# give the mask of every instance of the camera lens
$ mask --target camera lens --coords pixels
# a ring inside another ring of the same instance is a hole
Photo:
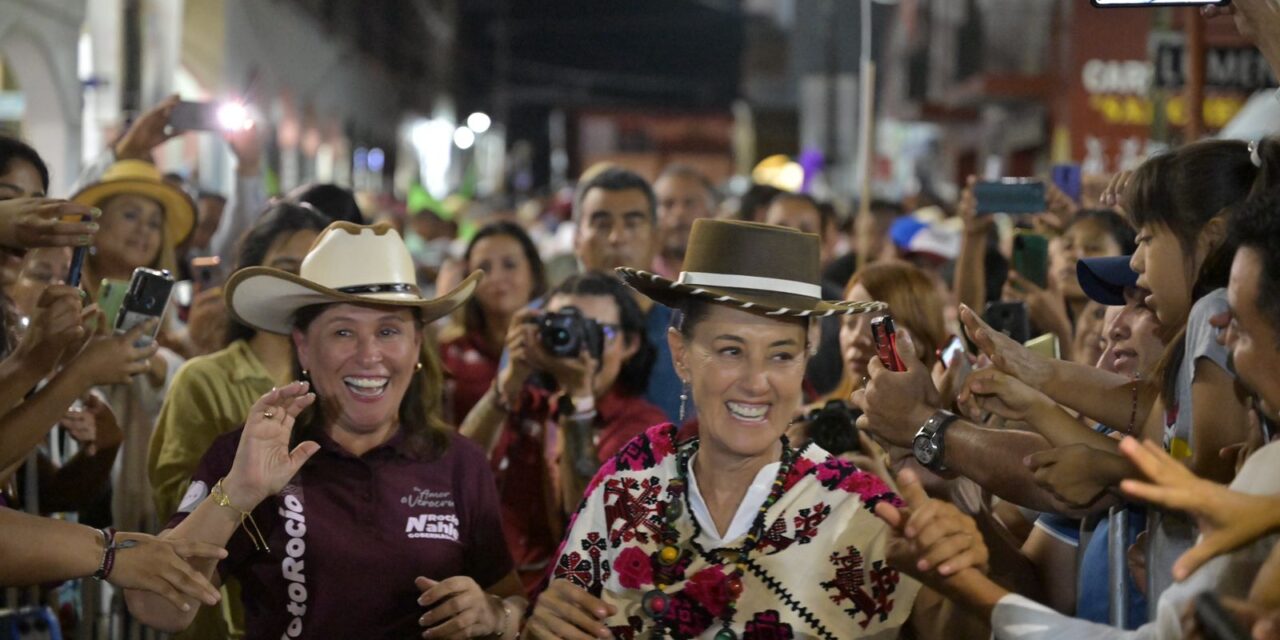
[[[571,335],[567,329],[561,328],[555,328],[550,334],[550,341],[553,346],[563,346],[568,344],[571,339]]]

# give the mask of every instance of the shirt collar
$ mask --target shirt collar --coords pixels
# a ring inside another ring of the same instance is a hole
[[[359,460],[373,460],[388,457],[398,456],[413,459],[417,457],[413,452],[402,428],[397,428],[395,432],[386,442],[370,450],[362,456],[356,456],[332,439],[328,433],[322,429],[315,435],[314,440],[320,445],[322,450],[327,451],[338,457]]]
[[[270,380],[270,375],[261,361],[250,347],[247,341],[242,339],[234,341],[228,348],[231,368],[230,374],[232,379],[237,382],[256,379],[263,379]]]

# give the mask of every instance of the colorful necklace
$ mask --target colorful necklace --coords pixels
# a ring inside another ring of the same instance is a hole
[[[680,450],[677,458],[678,476],[669,483],[667,490],[667,502],[663,512],[663,526],[660,536],[662,546],[658,554],[658,566],[654,572],[655,588],[642,597],[642,608],[655,622],[655,633],[663,628],[664,616],[670,607],[670,597],[664,590],[675,581],[678,566],[691,554],[690,550],[679,547],[680,537],[675,525],[687,510],[691,515],[693,530],[689,543],[692,548],[709,563],[722,564],[726,555],[735,555],[734,567],[727,578],[726,589],[731,598],[726,604],[720,616],[722,628],[715,636],[715,640],[736,640],[737,635],[732,629],[737,601],[743,590],[742,578],[746,572],[748,555],[757,547],[766,523],[766,514],[782,495],[785,481],[790,473],[796,452],[790,448],[786,435],[781,436],[782,450],[781,463],[769,494],[758,511],[751,527],[739,548],[706,550],[697,541],[703,531],[689,503],[688,478],[689,461],[699,447],[696,439]]]

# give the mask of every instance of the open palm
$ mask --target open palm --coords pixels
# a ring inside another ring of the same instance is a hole
[[[235,507],[247,510],[268,496],[278,493],[310,457],[320,449],[315,441],[303,442],[291,450],[290,441],[296,417],[316,399],[306,382],[295,382],[265,394],[250,409],[231,470],[226,477],[228,492],[237,503]],[[238,504],[243,500],[253,504]]]

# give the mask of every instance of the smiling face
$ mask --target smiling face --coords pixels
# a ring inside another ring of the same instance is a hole
[[[395,425],[401,404],[421,356],[422,332],[411,310],[402,308],[363,306],[342,303],[329,305],[303,330],[294,329],[293,338],[299,362],[304,370],[308,370],[312,386],[322,403],[327,427],[358,435],[370,435]]]
[[[157,260],[164,237],[164,213],[160,204],[151,198],[130,194],[122,194],[110,198],[101,204],[103,214],[100,220],[100,229],[95,239],[96,262],[113,271],[131,272],[136,268],[151,265]]]
[[[499,318],[509,317],[517,311],[528,304],[532,296],[534,285],[531,267],[520,242],[511,236],[498,234],[482,238],[472,247],[468,267],[469,271],[482,270],[486,275],[476,289],[475,296],[486,315]]]
[[[801,320],[770,318],[719,305],[710,305],[688,338],[674,330],[669,333],[669,341],[678,375],[689,383],[694,403],[697,408],[703,447],[738,458],[751,458],[772,455],[781,436],[800,409],[802,401],[802,383],[806,360],[807,325]]]

